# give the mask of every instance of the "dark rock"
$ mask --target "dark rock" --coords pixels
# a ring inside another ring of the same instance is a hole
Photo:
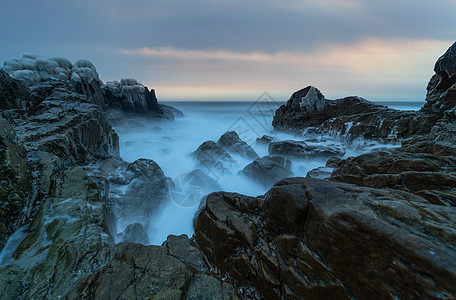
[[[174,119],[172,111],[169,108],[167,115],[159,104],[153,89],[150,90],[146,87],[134,79],[121,79],[121,82],[114,81],[106,83],[104,90],[104,95],[108,104],[113,108],[119,108],[123,111],[129,113],[134,113],[153,117]]]
[[[286,140],[288,141],[272,142],[270,143],[268,148],[269,154],[274,155],[280,155],[295,158],[305,159],[306,158],[327,158],[335,156],[342,156],[345,154],[345,150],[340,147],[336,146],[308,146],[305,142],[301,141],[296,141]]]
[[[247,165],[240,173],[258,182],[267,187],[271,187],[274,183],[284,178],[291,176],[291,161],[285,157],[277,156],[265,156],[257,159],[253,162]]]
[[[195,221],[195,236],[203,252],[215,266],[240,284],[252,285],[264,298],[335,299],[363,298],[366,294],[376,298],[412,297],[431,298],[437,295],[450,298],[455,296],[456,266],[453,233],[455,225],[453,211],[444,206],[430,204],[425,199],[403,191],[374,189],[316,179],[292,178],[278,183],[263,197],[254,198],[231,193],[219,193],[209,194]]]
[[[258,157],[257,153],[246,143],[240,139],[237,133],[233,131],[229,131],[224,133],[217,142],[217,144],[230,153],[236,155],[249,159],[257,159]]]

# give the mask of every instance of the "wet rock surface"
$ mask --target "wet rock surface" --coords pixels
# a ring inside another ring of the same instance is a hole
[[[435,205],[418,196],[402,191],[375,189],[309,178],[293,178],[280,181],[263,197],[254,198],[232,193],[214,193],[209,195],[195,222],[196,240],[212,263],[239,283],[253,285],[262,297],[270,299],[290,298],[313,299],[329,298],[338,299],[363,298],[367,295],[374,298],[382,298],[447,297],[455,296],[456,264],[453,236],[455,227],[454,210],[441,205]]]
[[[196,151],[191,154],[198,162],[201,167],[209,170],[213,170],[223,174],[228,172],[231,167],[235,162],[231,155],[220,146],[216,143],[212,141],[206,141],[198,147]]]

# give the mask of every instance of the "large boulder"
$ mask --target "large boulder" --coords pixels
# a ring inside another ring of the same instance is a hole
[[[432,298],[439,294],[444,298],[456,297],[456,269],[454,231],[456,227],[454,210],[444,206],[431,204],[421,197],[403,191],[374,189],[316,179],[293,178],[280,181],[263,197],[254,198],[232,193],[215,193],[208,195],[195,221],[195,236],[203,252],[214,265],[240,285],[252,285],[262,297],[270,299],[342,299],[365,298],[367,294],[374,298]]]

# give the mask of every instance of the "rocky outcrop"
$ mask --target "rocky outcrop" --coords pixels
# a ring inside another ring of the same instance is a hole
[[[246,176],[253,180],[258,182],[267,187],[271,187],[274,183],[284,178],[291,176],[292,173],[291,168],[291,161],[285,157],[277,156],[264,156],[266,157],[259,158],[250,163],[239,173]]]
[[[437,121],[436,115],[428,112],[407,112],[390,109],[382,105],[378,105],[359,97],[348,97],[336,100],[328,100],[317,96],[307,97],[307,93],[312,90],[320,92],[313,87],[308,87],[293,94],[286,104],[281,106],[276,112],[272,124],[276,130],[288,130],[311,131],[318,134],[337,134],[350,141],[357,138],[385,141],[395,141],[416,135],[429,133],[432,127]],[[317,108],[309,110],[308,106]]]
[[[431,204],[421,197],[403,191],[374,189],[316,179],[294,178],[280,181],[263,197],[254,198],[232,193],[215,193],[208,195],[195,221],[195,237],[203,252],[214,265],[241,285],[251,285],[266,299],[319,299],[323,298],[340,299],[365,298],[367,294],[372,298],[432,298],[436,296],[450,298],[456,295],[454,283],[456,279],[456,255],[453,234],[456,225],[453,211],[444,206]]]
[[[153,89],[150,90],[146,87],[134,79],[121,79],[120,83],[117,81],[107,82],[103,91],[108,103],[114,108],[120,108],[123,112],[140,114],[153,117],[161,118],[168,117],[173,119],[173,113],[169,110],[166,116],[165,112],[159,104]]]
[[[256,152],[245,142],[239,138],[238,134],[234,131],[229,131],[224,133],[217,142],[217,144],[230,153],[236,155],[238,155],[247,159],[255,159],[259,158]]]
[[[51,82],[68,85],[64,90],[71,90],[78,94],[85,96],[87,102],[97,105],[104,110],[108,111],[117,109],[125,113],[132,113],[148,117],[164,119],[174,119],[174,113],[180,114],[178,110],[169,106],[163,108],[159,105],[153,89],[149,89],[134,79],[123,79],[119,82],[115,81],[103,84],[94,65],[88,60],[81,59],[72,64],[68,59],[59,57],[53,58],[45,58],[29,54],[24,54],[21,58],[8,60],[4,62],[3,70],[9,74],[14,81],[2,86],[10,86],[17,94],[15,98],[23,99],[21,92],[22,87],[17,86],[17,81],[27,86],[32,87],[44,84],[49,86],[49,82]],[[0,74],[0,81],[4,77]],[[16,100],[15,105],[18,105]]]

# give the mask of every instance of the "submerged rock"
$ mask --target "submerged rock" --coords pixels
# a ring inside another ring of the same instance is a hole
[[[240,173],[258,182],[267,187],[271,186],[276,182],[284,178],[288,177],[292,175],[291,168],[291,161],[285,157],[277,156],[265,156],[257,159],[253,162],[247,165]]]
[[[278,141],[277,138],[271,136],[265,135],[264,134],[261,138],[257,138],[256,141],[257,144],[269,145],[269,143]]]

